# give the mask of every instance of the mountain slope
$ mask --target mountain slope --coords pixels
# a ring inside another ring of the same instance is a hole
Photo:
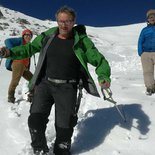
[[[145,25],[143,22],[142,24],[138,24],[116,27],[96,28],[87,26],[87,32],[94,42],[99,51],[106,57],[110,64],[112,69],[112,77],[111,89],[113,93],[113,97],[120,109],[124,111],[127,121],[128,122],[123,122],[117,110],[113,104],[103,100],[102,95],[101,98],[97,98],[90,95],[83,91],[83,97],[79,112],[79,120],[74,132],[72,149],[73,155],[103,155],[101,154],[110,155],[153,155],[155,151],[154,147],[155,141],[154,131],[155,129],[155,115],[154,111],[155,107],[155,100],[154,96],[145,96],[145,88],[143,82],[143,78],[140,60],[140,58],[137,53],[137,42],[140,31]],[[0,155],[27,155],[30,149],[30,138],[27,125],[27,119],[29,112],[30,105],[28,102],[22,101],[18,107],[17,112],[22,115],[19,118],[11,109],[13,106],[7,102],[7,93],[8,83],[10,80],[11,72],[7,71],[4,66],[4,59],[0,68],[0,117],[1,115],[0,124],[1,139],[0,146]],[[1,12],[5,18],[2,18],[0,23],[3,30],[0,30],[0,46],[2,46],[4,39],[12,35],[14,29],[18,36],[23,29],[22,25],[34,30],[38,34],[50,27],[54,26],[56,22],[47,21],[43,21],[25,15],[6,8],[0,7]],[[50,146],[54,139],[55,135],[54,124],[54,107],[53,106],[46,132],[48,144]],[[24,97],[27,89],[27,83],[22,79],[16,93],[17,98]],[[90,71],[97,85],[98,89],[101,94],[93,67],[89,65]],[[22,24],[17,21],[18,18],[24,19],[31,24]],[[33,60],[32,62],[31,69],[34,70]]]

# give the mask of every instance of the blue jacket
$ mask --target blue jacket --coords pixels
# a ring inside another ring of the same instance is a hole
[[[145,52],[155,52],[155,25],[148,25],[147,27],[143,28],[140,34],[138,42],[138,54],[140,57],[142,53]]]
[[[23,43],[22,38],[23,37],[18,37],[20,38],[9,38],[4,41],[6,47],[10,49],[16,46],[22,45],[22,41]]]

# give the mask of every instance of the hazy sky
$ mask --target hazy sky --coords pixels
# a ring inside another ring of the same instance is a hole
[[[73,8],[74,8],[77,13],[77,23],[79,24],[83,24],[93,26],[109,26],[126,25],[134,23],[138,23],[145,22],[146,18],[145,14],[148,9],[152,9],[155,8],[155,0],[28,0],[24,1],[20,0],[0,0],[0,4],[5,7],[15,10],[40,19],[50,19],[55,20],[55,13],[57,9],[64,5],[67,5]]]

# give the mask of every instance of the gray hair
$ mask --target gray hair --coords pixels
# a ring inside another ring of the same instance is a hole
[[[76,14],[74,10],[73,8],[72,10],[72,8],[65,5],[66,6],[64,6],[57,10],[56,15],[55,13],[56,21],[59,13],[63,13],[70,14],[73,18],[74,21],[76,17]]]

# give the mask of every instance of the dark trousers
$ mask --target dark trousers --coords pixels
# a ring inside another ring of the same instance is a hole
[[[30,111],[30,115],[28,121],[28,123],[30,131],[32,143],[31,144],[33,148],[38,149],[42,149],[47,148],[45,133],[46,129],[46,125],[48,122],[48,117],[50,114],[51,109],[53,104],[55,103],[55,117],[56,137],[56,141],[57,143],[66,142],[71,142],[71,138],[73,133],[73,127],[71,124],[71,120],[74,113],[77,97],[77,84],[75,83],[56,84],[50,82],[45,79],[43,79],[41,83],[35,88],[34,96],[32,104]]]

